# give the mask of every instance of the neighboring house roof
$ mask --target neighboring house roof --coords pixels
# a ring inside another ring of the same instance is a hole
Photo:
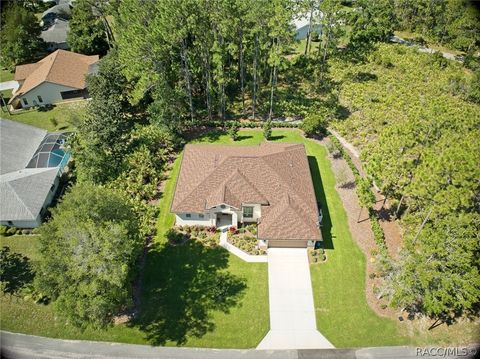
[[[223,203],[240,209],[243,204],[262,203],[262,215],[258,228],[258,239],[278,239],[320,240],[321,236],[318,223],[318,209],[305,149],[302,144],[291,144],[266,142],[258,146],[198,145],[188,144],[185,148],[179,176],[171,209],[174,212],[181,213],[188,212],[201,213],[208,209]]]
[[[20,65],[16,67],[15,76],[15,80],[20,81],[24,81],[14,96],[21,96],[44,82],[48,82],[78,89],[84,89],[86,86],[85,76],[89,73],[90,66],[99,60],[99,55],[88,56],[64,50],[57,50],[35,64]]]
[[[29,220],[35,220],[40,213],[51,188],[58,173],[58,168],[40,168],[36,169],[26,169],[0,176],[0,196],[2,204],[0,211],[0,217],[2,221]]]
[[[53,16],[62,18],[67,19],[71,16],[71,8],[70,4],[66,3],[60,3],[62,4],[55,5],[42,13],[42,19],[49,16]]]
[[[31,159],[40,144],[47,134],[47,131],[42,129],[16,122],[2,119],[0,119],[0,175],[20,170],[25,168]]]
[[[59,172],[59,165],[63,162],[64,156],[58,161],[56,157],[60,156],[61,148],[57,145],[65,136],[59,133],[51,133],[31,126],[8,120],[0,119],[0,219],[4,221],[27,220],[35,220],[38,216]]]
[[[47,43],[51,43],[62,44],[67,42],[67,34],[69,30],[69,22],[61,19],[56,19],[53,25],[46,30],[42,31],[40,37]]]

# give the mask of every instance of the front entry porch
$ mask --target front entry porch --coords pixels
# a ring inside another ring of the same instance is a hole
[[[232,214],[226,213],[217,213],[216,216],[216,227],[218,228],[229,227],[236,224],[233,223],[233,218]]]

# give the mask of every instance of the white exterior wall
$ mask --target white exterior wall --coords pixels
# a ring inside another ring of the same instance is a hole
[[[191,217],[192,218],[187,218],[185,213],[177,213],[176,216],[175,224],[180,226],[181,225],[193,225],[210,226],[215,225],[215,217],[212,218],[210,214],[208,213],[204,213],[205,218],[200,218],[198,213],[190,213]]]
[[[214,216],[216,221],[216,214],[218,213],[222,213],[231,214],[232,216],[232,222],[235,226],[239,221],[239,218],[240,220],[242,214],[241,210],[237,210],[237,209],[226,204],[223,204],[226,208],[221,208],[222,204],[220,204],[219,205],[210,209],[209,212],[210,213]]]
[[[261,217],[261,205],[259,204],[243,204],[244,207],[254,207],[253,212],[253,217],[251,218],[244,218],[243,215],[243,208],[240,212],[240,217],[239,215],[240,221],[241,223],[246,222],[257,222]]]
[[[40,216],[38,216],[36,220],[25,220],[11,221],[11,224],[7,221],[0,221],[0,225],[5,226],[20,228],[25,228],[29,229],[34,228],[40,226],[41,222]]]
[[[60,93],[66,91],[78,90],[78,89],[48,82],[44,82],[30,91],[18,97],[23,108],[28,108],[35,105],[39,106],[49,104],[53,104],[64,101],[62,98]],[[39,102],[38,97],[36,97],[41,95],[43,102]],[[26,98],[29,105],[25,105],[23,99]]]

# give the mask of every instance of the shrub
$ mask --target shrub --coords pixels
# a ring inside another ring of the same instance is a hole
[[[49,120],[52,125],[52,126],[56,128],[58,125],[58,120],[57,122],[56,118],[52,118],[54,117],[50,118]]]
[[[272,132],[272,121],[270,120],[268,120],[264,123],[263,128],[263,134],[265,139],[268,140],[271,138]]]
[[[217,228],[215,226],[211,226],[207,228],[207,231],[211,233],[213,233],[217,232]]]
[[[387,307],[387,305],[385,304],[383,304],[380,306],[382,310],[385,310]]]
[[[323,113],[315,113],[311,112],[306,116],[301,125],[301,128],[307,136],[319,135],[324,136],[327,134],[327,127],[329,120]]]
[[[27,229],[24,229],[20,232],[24,235],[29,235],[31,234],[31,230]]]
[[[13,227],[11,227],[7,229],[6,234],[9,235],[15,235],[17,232],[17,228]]]
[[[232,234],[237,234],[238,232],[238,230],[236,226],[233,226],[229,227],[229,232]]]
[[[7,231],[8,227],[4,226],[0,226],[0,236],[5,236]]]
[[[369,278],[372,279],[374,279],[376,276],[376,274],[372,272],[372,273],[369,274]]]
[[[235,142],[238,138],[238,133],[240,126],[239,122],[237,121],[232,121],[230,124],[228,131],[228,134]]]
[[[185,234],[179,232],[173,228],[172,228],[167,231],[166,236],[170,244],[172,244],[176,245],[181,244],[187,240],[188,238],[188,236],[184,235]]]

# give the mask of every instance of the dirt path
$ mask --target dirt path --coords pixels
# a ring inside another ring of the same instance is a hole
[[[379,279],[372,276],[376,271],[376,265],[374,256],[372,254],[372,250],[377,247],[375,243],[367,210],[361,209],[358,200],[355,189],[355,180],[354,175],[346,161],[340,156],[334,156],[328,155],[337,183],[337,190],[347,214],[349,227],[354,240],[359,246],[364,253],[367,260],[366,267],[365,288],[367,301],[369,305],[378,315],[392,318],[396,317],[398,313],[393,309],[385,306],[386,302],[378,299],[374,293],[374,287],[380,284]],[[331,142],[328,138],[325,138],[318,142],[326,146]]]
[[[392,212],[389,202],[385,201],[385,197],[375,185],[372,191],[375,195],[376,201],[374,208],[377,212],[380,219],[380,224],[384,233],[386,243],[389,254],[393,257],[397,257],[402,245],[402,230],[398,223],[391,214]],[[363,168],[361,161],[359,157],[360,155],[358,150],[338,133],[334,130],[330,129],[329,130],[338,140],[342,145],[344,149],[349,156],[362,177],[366,177],[366,173]]]

